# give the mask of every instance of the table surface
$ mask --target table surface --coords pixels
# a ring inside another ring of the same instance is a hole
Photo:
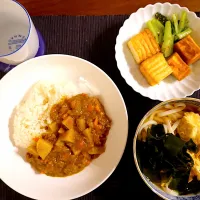
[[[35,16],[48,15],[106,15],[125,14],[129,14],[136,11],[136,10],[149,4],[153,4],[159,1],[156,0],[17,0],[21,3],[26,7],[30,14]],[[177,3],[183,6],[188,7],[189,10],[194,11],[200,11],[200,0],[168,0],[168,2],[173,3]],[[162,3],[167,1],[160,0],[161,4]]]
[[[108,74],[117,85],[123,96],[127,107],[129,118],[129,136],[124,154],[119,164],[114,172],[105,183],[92,192],[78,199],[81,200],[96,200],[118,198],[128,199],[129,197],[140,196],[141,199],[156,200],[160,199],[146,186],[140,177],[136,169],[133,161],[132,144],[135,130],[139,121],[146,112],[159,102],[157,101],[153,101],[140,95],[132,90],[125,82],[118,71],[114,57],[115,52],[114,51],[115,40],[119,30],[127,16],[126,14],[121,16],[83,17],[59,16],[55,17],[51,16],[35,17],[32,18],[35,25],[41,32],[45,39],[47,47],[46,54],[59,53],[73,55],[86,59],[97,65]],[[22,196],[7,186],[0,180],[0,200],[29,200],[29,198]],[[54,5],[55,13],[51,13],[50,9],[44,8],[44,11],[32,10],[36,15],[55,14],[59,14]],[[32,7],[42,7],[41,0],[35,0],[36,4],[30,5],[31,0],[20,0],[27,2],[27,7],[30,13]],[[200,91],[193,93],[193,97],[200,98]],[[62,0],[49,0],[49,4],[52,6],[52,2],[62,2]],[[137,107],[139,101],[142,107]],[[5,74],[0,73],[0,78]],[[190,1],[194,3],[198,1]],[[70,14],[74,14],[78,13],[76,12]],[[139,1],[144,2],[144,0]],[[187,2],[183,0],[182,2]]]

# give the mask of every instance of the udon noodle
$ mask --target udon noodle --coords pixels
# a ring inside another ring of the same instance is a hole
[[[187,106],[183,103],[175,103],[173,104],[167,104],[161,108],[155,111],[150,115],[142,126],[141,125],[140,131],[144,130],[143,129],[147,130],[147,128],[151,126],[153,124],[157,124],[162,123],[164,127],[166,133],[170,133],[175,134],[175,132],[180,122],[180,119],[184,116],[184,112],[183,111],[186,107]]]

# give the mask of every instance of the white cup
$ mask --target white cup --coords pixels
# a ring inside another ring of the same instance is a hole
[[[27,11],[22,5],[17,2],[13,0],[0,0],[0,61],[7,64],[16,65],[25,61],[31,58],[35,57],[39,48],[39,41],[37,32]]]

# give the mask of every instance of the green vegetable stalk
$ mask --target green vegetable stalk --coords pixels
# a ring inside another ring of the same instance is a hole
[[[164,28],[163,24],[159,21],[157,19],[153,18],[153,19],[148,21],[147,24],[147,26],[150,30],[154,36],[157,42],[161,45],[163,41]]]
[[[163,41],[164,29],[164,27],[162,23],[158,20],[154,18],[151,20],[154,27],[157,33],[158,37],[158,41],[159,45],[161,45]]]
[[[176,35],[179,40],[185,37],[191,33],[192,31],[192,29],[190,28],[189,28],[185,29],[185,30],[181,32]]]
[[[152,33],[158,43],[159,43],[158,36],[156,29],[152,23],[152,20],[150,20],[147,22],[147,26]]]
[[[186,11],[183,11],[181,15],[180,21],[179,24],[179,32],[182,32],[185,28],[187,25],[187,15]]]
[[[164,40],[161,48],[162,52],[163,53],[165,57],[169,57],[173,52],[174,39],[174,35],[172,34],[172,30],[171,23],[172,22],[168,21],[165,23],[164,36]]]
[[[179,28],[177,15],[175,13],[174,15],[173,13],[172,18],[174,25],[175,30],[175,34],[178,34],[179,32]]]
[[[160,30],[164,30],[164,25],[158,20],[154,18],[151,20],[154,25]]]

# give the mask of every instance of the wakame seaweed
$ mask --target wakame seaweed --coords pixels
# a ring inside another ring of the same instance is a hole
[[[194,164],[192,157],[187,153],[187,150],[197,153],[197,147],[191,138],[188,142],[185,142],[178,137],[170,133],[165,134],[164,128],[162,124],[157,125],[152,125],[151,129],[148,129],[147,133],[147,137],[145,142],[137,140],[137,156],[139,165],[141,170],[151,181],[156,183],[160,182],[164,179],[172,178],[168,188],[178,191],[180,195],[181,194],[185,194],[194,193],[200,191],[200,181],[194,178],[190,183],[188,183],[189,175],[190,175],[190,171]]]
[[[195,153],[199,150],[198,149],[196,145],[191,138],[189,141],[185,143],[185,147],[189,150]]]

